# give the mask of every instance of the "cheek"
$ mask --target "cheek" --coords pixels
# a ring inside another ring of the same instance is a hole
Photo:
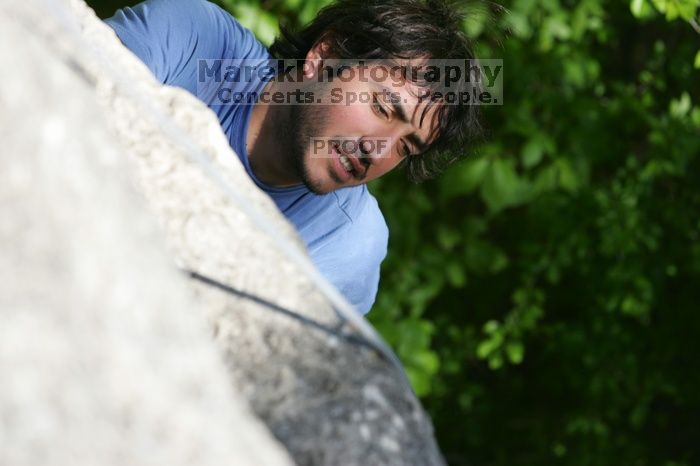
[[[374,163],[372,177],[373,179],[382,176],[396,168],[401,162],[401,158],[393,156],[378,159]]]
[[[360,104],[356,103],[348,105],[344,103],[337,103],[329,106],[327,111],[324,116],[326,120],[327,128],[333,135],[350,136],[366,135],[369,129],[368,126],[375,122],[376,117],[373,113],[369,104]]]

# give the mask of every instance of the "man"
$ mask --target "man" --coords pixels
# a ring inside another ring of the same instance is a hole
[[[405,68],[432,58],[470,58],[467,41],[459,31],[461,21],[454,11],[438,1],[400,0],[343,0],[322,10],[314,21],[298,33],[285,30],[268,51],[228,13],[206,0],[149,0],[134,7],[119,10],[107,22],[122,40],[152,71],[162,83],[181,87],[203,99],[216,114],[231,144],[253,181],[274,200],[281,212],[295,225],[317,267],[362,314],[370,310],[377,292],[380,265],[387,252],[388,230],[377,203],[364,185],[403,164],[414,181],[429,178],[460,156],[448,149],[459,148],[478,131],[477,106],[444,104],[432,97],[435,86],[405,74]],[[226,93],[212,92],[209,82],[227,60],[252,61],[272,58],[300,59],[296,81],[283,72],[267,78],[256,72],[227,84]],[[388,76],[370,71],[391,71],[388,63],[400,63],[404,71],[399,85],[378,79],[339,79],[341,74],[322,80],[323,64],[333,60],[367,60],[367,76]],[[289,105],[279,105],[265,97],[276,93],[306,97]],[[226,100],[231,95],[258,96],[249,103]]]

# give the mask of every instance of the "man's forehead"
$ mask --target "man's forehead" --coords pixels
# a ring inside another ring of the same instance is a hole
[[[344,76],[344,81],[353,81],[362,87],[366,86],[372,91],[376,92],[385,105],[390,107],[399,120],[413,125],[414,132],[407,137],[420,152],[425,151],[435,140],[438,126],[437,111],[440,106],[439,102],[431,101],[431,89],[408,79],[411,75],[410,70],[411,66],[419,66],[424,60],[412,59],[343,60],[332,59],[326,61],[326,64],[336,68],[341,73],[337,76]],[[343,72],[342,70],[355,69],[351,72]]]
[[[371,60],[362,64],[372,71],[382,70],[379,72],[369,72],[369,78],[399,86],[411,82],[406,76],[412,76],[415,72],[412,70],[420,69],[426,61],[421,59],[407,59],[389,58],[391,59]]]
[[[396,112],[405,116],[405,120],[411,122],[423,141],[427,141],[426,145],[432,144],[433,135],[438,123],[437,119],[438,109],[440,104],[436,102],[431,102],[430,95],[430,90],[406,79],[401,86],[396,87],[379,80],[372,80],[370,83],[373,88],[379,92],[385,103],[393,106]]]

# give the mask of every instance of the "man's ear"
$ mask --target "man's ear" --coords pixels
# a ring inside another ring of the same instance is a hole
[[[329,42],[328,38],[321,38],[315,43],[307,53],[305,59],[303,72],[305,77],[309,78],[313,77],[321,66],[324,59],[332,58]]]

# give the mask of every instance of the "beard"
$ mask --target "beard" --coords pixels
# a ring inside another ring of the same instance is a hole
[[[312,178],[307,165],[307,155],[311,147],[311,138],[321,136],[326,128],[325,124],[329,110],[328,105],[323,105],[304,103],[298,103],[291,106],[287,120],[279,125],[285,143],[283,147],[287,147],[287,155],[290,159],[290,166],[295,176],[299,178],[306,188],[313,193],[319,195],[325,194],[329,191],[321,188],[321,182]],[[310,84],[306,91],[311,92],[315,100],[317,96],[326,97],[325,93],[330,87],[329,83],[322,82]],[[334,171],[328,173],[334,181],[341,183]]]

